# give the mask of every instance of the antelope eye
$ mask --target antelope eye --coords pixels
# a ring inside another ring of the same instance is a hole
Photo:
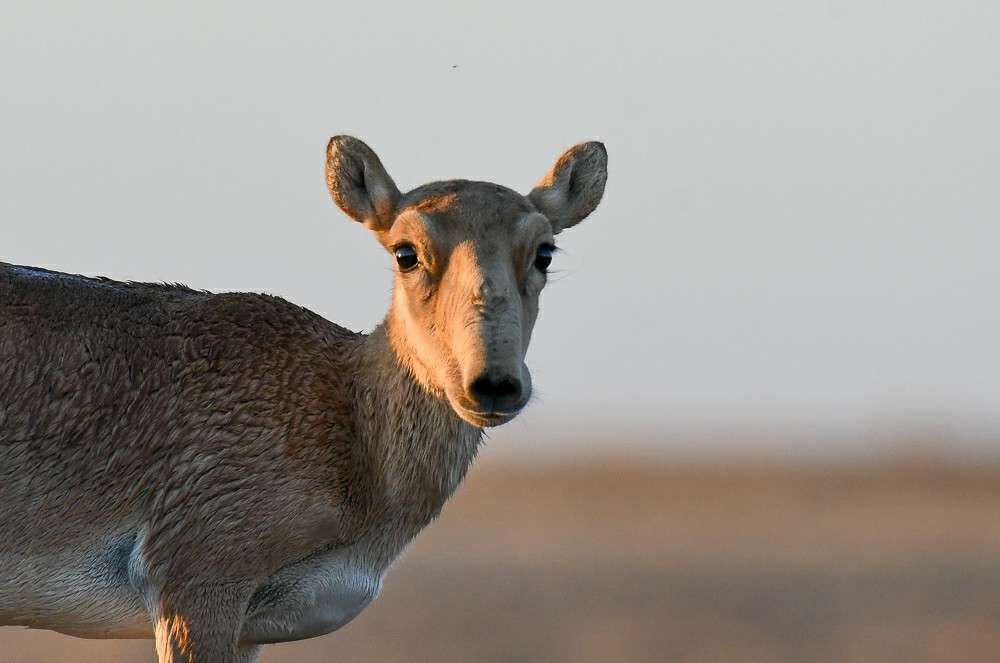
[[[534,262],[534,266],[542,272],[546,272],[552,261],[554,246],[547,244],[543,244],[538,248]]]
[[[415,267],[418,262],[418,256],[414,247],[409,244],[403,244],[395,249],[394,255],[398,265],[401,270],[406,271]]]

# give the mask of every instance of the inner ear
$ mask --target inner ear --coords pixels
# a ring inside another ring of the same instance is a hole
[[[594,210],[602,198],[607,178],[607,151],[601,142],[588,142],[573,147],[561,156],[551,170],[536,186],[528,196],[536,207],[549,219],[555,234],[579,222]]]
[[[327,148],[326,173],[329,190],[336,204],[353,219],[362,223],[375,232],[384,232],[392,225],[396,206],[400,197],[400,192],[373,150],[361,140],[348,136],[338,136],[331,138]]]

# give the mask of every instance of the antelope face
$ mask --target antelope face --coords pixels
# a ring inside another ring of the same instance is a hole
[[[382,240],[396,259],[393,311],[394,330],[402,327],[414,356],[415,374],[429,377],[428,382],[440,388],[460,417],[478,426],[496,425],[510,419],[528,402],[532,382],[523,361],[538,310],[538,296],[546,280],[546,271],[554,244],[552,228],[547,219],[533,208],[529,200],[514,192],[491,184],[456,181],[429,185],[405,196],[399,214]]]
[[[359,140],[343,136],[332,139],[328,148],[327,176],[333,198],[348,215],[370,227],[397,263],[390,323],[393,346],[400,358],[427,390],[446,398],[458,416],[478,427],[499,425],[513,418],[531,398],[531,380],[524,358],[538,311],[538,299],[552,255],[555,235],[588,215],[600,201],[606,179],[606,153],[599,143],[585,143],[568,151],[527,197],[499,185],[459,180],[432,183],[401,195],[370,148]]]

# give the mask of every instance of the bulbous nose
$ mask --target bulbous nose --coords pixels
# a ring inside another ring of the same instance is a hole
[[[520,378],[507,374],[496,374],[488,372],[484,372],[474,379],[469,385],[467,390],[469,395],[476,403],[480,412],[499,413],[510,412],[519,404],[524,390]]]

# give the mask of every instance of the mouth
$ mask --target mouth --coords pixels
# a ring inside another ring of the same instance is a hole
[[[453,407],[457,415],[472,425],[482,428],[499,426],[510,421],[520,413],[522,406],[509,411],[495,412],[487,412],[479,411],[453,403]]]
[[[455,414],[468,423],[480,428],[496,427],[511,421],[525,408],[530,401],[532,393],[530,377],[526,370],[522,374],[524,383],[520,397],[514,402],[508,400],[502,404],[496,401],[504,399],[485,399],[487,402],[478,402],[459,389],[446,389],[445,394],[451,408]]]

